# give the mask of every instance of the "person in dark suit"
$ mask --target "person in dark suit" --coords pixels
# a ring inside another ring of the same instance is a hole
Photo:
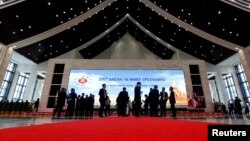
[[[153,90],[150,92],[149,97],[150,101],[149,99],[150,103],[150,116],[153,117],[157,117],[158,115],[158,111],[159,97],[159,92],[158,87],[159,86],[155,85]]]
[[[60,117],[61,116],[61,112],[63,108],[64,104],[65,106],[65,101],[67,97],[66,93],[66,89],[65,88],[61,88],[60,92],[58,94],[57,100],[55,108],[53,112],[53,119],[57,113],[57,117]]]
[[[107,97],[106,84],[102,84],[102,87],[99,91],[99,96],[100,96],[99,100],[100,104],[99,115],[101,117],[103,117],[103,113],[105,108],[105,104]]]
[[[92,94],[91,93],[88,101],[89,107],[88,105],[89,109],[89,117],[92,118],[93,118],[94,102],[95,102],[94,97],[96,96]]]
[[[170,87],[169,89],[170,93],[170,97],[169,98],[171,106],[172,116],[172,117],[176,117],[176,113],[175,104],[176,102],[175,98],[175,94],[173,90],[173,87]]]
[[[73,118],[73,117],[75,106],[77,95],[75,92],[75,89],[73,88],[72,87],[71,92],[68,97],[67,100],[68,105],[67,109],[68,113],[67,111],[67,117],[72,118]]]
[[[163,87],[161,92],[160,93],[160,103],[161,115],[162,117],[166,117],[166,105],[168,98],[168,94],[165,90],[165,88]]]
[[[149,107],[148,109],[149,105],[149,99],[148,95],[145,95],[145,100],[143,101],[144,103],[144,115],[147,116],[148,116],[149,112],[148,114]]]
[[[135,106],[134,104],[135,108],[135,117],[139,117],[141,110],[141,93],[142,95],[141,88],[141,82],[137,82],[137,84],[134,90],[134,98]]]
[[[119,115],[117,116],[126,116],[126,110],[129,99],[128,92],[127,92],[125,87],[123,87],[123,91],[120,92],[118,96],[118,99],[117,104],[118,102]]]

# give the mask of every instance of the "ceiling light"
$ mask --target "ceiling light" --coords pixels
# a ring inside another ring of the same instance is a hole
[[[236,36],[238,37],[239,35],[237,32]]]
[[[16,18],[19,18],[19,15],[16,15]]]
[[[74,8],[70,8],[70,11],[74,10],[72,9]]]
[[[208,22],[208,26],[209,25],[212,23]]]
[[[237,21],[237,18],[234,18],[234,21]]]
[[[51,4],[51,2],[46,3],[50,6]]]
[[[12,34],[16,34],[13,30]]]
[[[58,13],[57,15],[56,13],[56,17],[59,17]]]
[[[221,11],[218,11],[218,15],[222,14],[221,13]]]
[[[29,24],[28,28],[31,29],[32,28]]]
[[[20,29],[21,32],[23,32],[23,29]]]

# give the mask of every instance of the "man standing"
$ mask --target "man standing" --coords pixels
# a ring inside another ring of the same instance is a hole
[[[158,117],[158,111],[159,97],[159,92],[158,87],[159,86],[155,85],[153,90],[151,91],[149,95],[150,103],[150,116],[153,117]]]
[[[170,98],[169,96],[171,106],[172,116],[172,117],[176,117],[176,112],[175,105],[176,101],[175,98],[175,94],[173,90],[173,87],[171,87],[169,88],[170,94]]]
[[[137,82],[137,84],[134,90],[134,95],[135,109],[135,117],[139,117],[139,115],[141,111],[141,92],[142,94],[141,89],[141,82]]]
[[[119,114],[118,116],[121,116],[119,115],[124,116],[126,115],[126,110],[129,99],[128,92],[127,92],[125,87],[124,86],[123,91],[120,92],[118,96],[118,102],[117,100],[118,104]]]
[[[168,97],[168,93],[166,92],[164,87],[163,87],[161,92],[160,93],[160,101],[161,115],[162,117],[166,117],[166,105]]]
[[[99,100],[100,104],[99,115],[101,117],[103,117],[103,112],[105,108],[105,104],[107,97],[106,84],[102,84],[102,87],[99,92],[99,96],[100,96]]]
[[[73,88],[72,87],[71,92],[68,97],[67,100],[68,105],[67,109],[68,113],[67,111],[67,115],[69,118],[73,118],[73,117],[75,106],[77,95],[75,92],[75,89]]]
[[[67,96],[66,93],[66,89],[65,88],[61,88],[60,92],[58,94],[57,100],[55,108],[53,112],[53,119],[57,113],[57,117],[60,117],[61,116],[61,112],[63,108],[64,104],[65,106],[65,101]]]

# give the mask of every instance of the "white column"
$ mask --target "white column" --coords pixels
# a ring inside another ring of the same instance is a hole
[[[222,73],[219,71],[218,72],[217,71],[215,75],[216,81],[216,82],[219,94],[219,97],[221,101],[219,101],[225,103],[226,102],[227,104],[228,98],[227,93],[225,87],[225,85],[223,79]]]
[[[8,48],[2,44],[0,44],[0,56],[1,54],[0,59],[0,83],[1,85],[4,78],[7,68],[12,56],[13,52],[13,48],[11,47]]]
[[[31,67],[35,69],[31,69],[30,72],[30,77],[29,77],[25,91],[25,93],[23,99],[24,101],[29,100],[27,101],[31,101],[32,96],[34,89],[36,81],[37,75],[36,66],[33,66]]]
[[[239,54],[241,61],[241,62],[243,66],[246,76],[247,79],[249,84],[250,84],[250,47],[247,48],[243,50],[241,49],[239,50]]]

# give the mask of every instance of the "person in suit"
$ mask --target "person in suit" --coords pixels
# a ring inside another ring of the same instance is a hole
[[[166,105],[168,98],[168,94],[165,90],[165,88],[163,87],[161,92],[160,93],[160,103],[161,115],[162,117],[166,117]]]
[[[111,116],[111,101],[108,95],[107,95],[105,103],[105,116]]]
[[[134,102],[135,106],[134,104],[135,108],[135,117],[139,117],[141,110],[141,93],[142,95],[141,88],[141,82],[137,82],[137,84],[134,90],[134,100],[135,104]]]
[[[175,104],[176,103],[175,94],[173,90],[173,87],[170,87],[169,89],[170,93],[170,97],[169,97],[171,108],[172,113],[172,117],[176,117],[176,113]]]
[[[53,112],[53,119],[57,113],[57,117],[60,117],[61,116],[61,112],[65,104],[65,101],[67,97],[66,90],[65,88],[61,88],[61,90],[59,91],[57,99],[55,108]]]
[[[118,102],[117,100],[118,104],[119,114],[118,116],[126,116],[126,111],[127,105],[129,101],[129,99],[128,92],[127,92],[125,87],[123,87],[123,90],[119,93],[118,98]]]
[[[68,105],[67,109],[68,113],[67,111],[67,115],[69,118],[73,118],[74,111],[77,97],[77,94],[75,93],[75,89],[73,88],[72,87],[71,92],[68,97],[67,100]]]
[[[101,117],[103,117],[103,113],[105,108],[105,104],[107,97],[107,95],[106,84],[102,84],[102,87],[99,91],[99,98],[100,96],[99,100],[100,104],[99,115]]]
[[[158,111],[159,97],[159,92],[158,87],[159,86],[155,85],[153,90],[151,91],[149,95],[150,103],[150,116],[153,117],[157,117],[158,115]]]
[[[145,95],[145,100],[143,101],[144,103],[144,115],[147,116],[148,116],[149,112],[148,114],[149,106],[149,99],[148,95]]]
[[[94,102],[96,101],[94,99],[95,95],[91,94],[90,95],[88,99],[88,101],[89,107],[88,105],[89,111],[89,117],[92,118],[93,118]]]

